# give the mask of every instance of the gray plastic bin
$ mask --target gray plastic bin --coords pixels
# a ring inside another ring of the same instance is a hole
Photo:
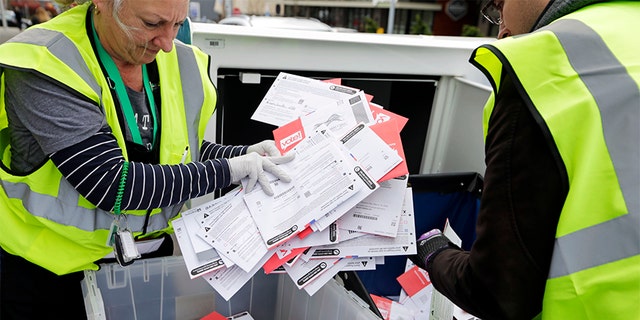
[[[181,256],[175,256],[142,260],[124,268],[116,264],[103,265],[99,271],[86,271],[83,289],[88,318],[93,319],[141,320],[146,319],[198,319],[214,311],[227,316],[247,311],[257,320],[345,319],[352,320],[379,319],[360,298],[348,291],[333,279],[311,297],[306,291],[298,289],[288,275],[284,274],[265,275],[261,270],[228,301],[224,300],[203,278],[190,279]]]

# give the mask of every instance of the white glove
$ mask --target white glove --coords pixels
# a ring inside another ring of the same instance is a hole
[[[249,180],[246,186],[246,192],[251,192],[256,183],[260,183],[261,187],[267,195],[272,196],[274,193],[269,183],[269,180],[264,172],[266,171],[272,174],[284,182],[290,182],[291,178],[280,168],[276,165],[289,162],[296,156],[292,153],[285,156],[267,157],[263,157],[254,152],[243,155],[228,159],[231,178],[232,183],[237,183],[244,178],[248,176]]]
[[[262,156],[271,156],[273,157],[282,155],[275,145],[275,141],[271,140],[264,140],[264,141],[251,145],[247,149],[247,154],[255,152]]]

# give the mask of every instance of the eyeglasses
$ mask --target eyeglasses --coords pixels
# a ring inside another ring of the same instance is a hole
[[[486,19],[493,24],[498,25],[502,24],[502,19],[501,6],[497,6],[493,0],[490,0],[482,7],[481,12],[485,19]]]

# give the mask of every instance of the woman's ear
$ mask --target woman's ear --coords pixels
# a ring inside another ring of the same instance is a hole
[[[92,1],[95,8],[95,10],[94,8],[96,14],[100,14],[100,12],[103,12],[105,8],[105,4],[103,0],[94,0]]]

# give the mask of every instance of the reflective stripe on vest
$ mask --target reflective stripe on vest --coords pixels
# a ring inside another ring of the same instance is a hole
[[[590,5],[530,34],[499,40],[490,45],[482,46],[475,51],[472,60],[489,78],[495,90],[485,109],[484,132],[486,136],[495,96],[500,89],[502,73],[508,73],[548,139],[552,149],[566,170],[569,190],[558,224],[552,260],[546,284],[541,317],[548,319],[640,319],[640,168],[640,71],[640,42],[623,40],[632,39],[639,24],[635,17],[640,16],[640,2],[606,2]]]
[[[549,278],[555,278],[614,261],[640,254],[640,162],[640,94],[637,84],[607,47],[599,35],[582,22],[575,20],[561,20],[548,27],[559,39],[572,65],[595,99],[599,108],[608,149],[614,165],[627,208],[629,213],[606,222],[557,238],[556,240]],[[616,123],[628,122],[625,127],[628,131],[615,130]],[[620,99],[619,92],[629,92],[633,94],[627,99]],[[596,251],[597,255],[583,254],[590,251]],[[605,75],[597,70],[610,70]],[[624,117],[626,121],[621,121],[620,117]]]
[[[24,183],[13,183],[2,180],[2,185],[6,193],[9,198],[22,199],[23,206],[33,215],[39,217],[58,223],[78,228],[87,231],[93,231],[99,229],[108,230],[114,219],[113,214],[98,208],[90,209],[79,206],[64,206],[64,209],[58,210],[53,210],[50,208],[62,208],[61,203],[78,203],[79,193],[70,185],[66,179],[60,179],[59,198],[31,191],[28,185]],[[147,224],[147,231],[152,232],[164,229],[167,227],[169,219],[175,216],[180,208],[180,205],[175,208],[166,208],[160,213],[151,215]],[[128,214],[126,217],[127,225],[133,230],[142,230],[145,222],[145,215],[136,215]],[[64,195],[67,199],[61,199]]]
[[[75,45],[71,41],[60,32],[44,29],[34,29],[33,32],[24,32],[9,40],[8,43],[17,42],[42,46],[47,47],[52,54],[57,57],[73,70],[82,70],[82,72],[76,72],[92,89],[99,97],[101,94],[101,88],[89,70],[86,63]]]
[[[62,203],[78,203],[80,196],[65,179],[60,179],[60,185],[57,197],[31,192],[26,184],[3,181],[3,187],[10,198],[21,199],[25,207],[34,215],[62,224],[76,227],[82,230],[90,231],[98,229],[108,230],[114,215],[98,208],[88,208],[65,206],[65,210],[50,210],[50,208],[60,208]],[[84,61],[77,48],[71,41],[60,32],[40,28],[29,31],[27,36],[19,37],[10,41],[16,43],[25,38],[28,44],[43,46],[47,47],[52,54],[62,62],[73,69],[83,79],[87,79],[90,86],[96,89],[95,94],[101,97],[101,89]],[[185,81],[182,85],[187,94],[182,95],[186,102],[193,103],[184,106],[188,113],[187,118],[192,119],[199,119],[203,100],[202,83],[199,76],[182,76],[181,79]],[[147,229],[149,233],[160,230],[166,229],[168,220],[179,212],[181,205],[177,205],[166,208],[162,208],[160,212],[154,212],[148,220]],[[181,44],[181,50],[177,50],[179,67],[185,67],[179,74],[184,75],[199,75],[198,65],[190,48]],[[144,225],[146,211],[128,211],[127,222],[132,230],[142,230]],[[198,154],[199,139],[196,128],[186,127],[190,135],[190,149],[195,150],[192,154]],[[169,130],[162,130],[171,135],[175,138],[175,133]],[[66,214],[68,210],[79,215]],[[200,122],[187,122],[189,124],[196,125]],[[181,145],[178,150],[182,152],[185,148]],[[165,115],[167,122],[172,118]],[[194,101],[201,104],[194,105]],[[56,45],[50,46],[51,42]]]
[[[0,243],[6,251],[23,257],[58,274],[64,274],[85,269],[95,269],[94,261],[104,256],[111,249],[105,246],[107,231],[113,219],[113,215],[90,204],[64,179],[51,161],[47,161],[43,166],[27,176],[21,177],[2,171],[2,189],[0,201],[5,212],[0,219]],[[111,126],[120,146],[124,148],[123,134],[119,126],[112,97],[90,45],[83,23],[78,25],[79,16],[85,17],[89,5],[85,4],[69,10],[57,18],[24,31],[16,38],[0,46],[0,78],[5,67],[36,71],[77,91],[104,109],[107,121]],[[208,120],[213,113],[216,101],[216,94],[207,71],[209,57],[194,47],[176,43],[175,49],[168,53],[160,52],[156,58],[161,86],[162,124],[160,158],[160,164],[176,164],[180,162],[186,145],[190,147],[191,159],[196,160]],[[168,221],[177,215],[181,206],[177,205],[168,208],[154,209],[147,223],[147,233],[169,229]],[[134,231],[143,229],[146,210],[126,211],[128,226]],[[6,114],[0,109],[0,126],[6,127]],[[165,79],[175,79],[179,73],[181,81],[161,81]],[[4,107],[4,96],[0,100],[0,107]],[[3,137],[7,132],[6,128],[0,131]],[[7,153],[2,149],[0,153],[6,157]]]
[[[200,77],[195,76],[201,74],[198,69],[198,65],[192,50],[183,44],[176,42],[175,46],[178,56],[182,57],[178,62],[180,70],[180,78],[184,88],[193,91],[188,94],[184,94],[184,102],[185,106],[201,106],[205,98],[202,90],[193,90],[193,88],[202,88],[204,87]],[[192,158],[192,161],[198,161],[200,153],[199,143],[202,139],[197,132],[193,132],[198,126],[201,117],[200,108],[197,110],[190,110],[186,114],[187,120],[187,124],[194,124],[187,126],[189,131],[189,141]]]
[[[101,96],[95,96],[100,94],[102,90],[99,84],[89,71],[87,63],[79,50],[70,39],[61,34],[60,32],[41,28],[31,28],[19,34],[10,40],[2,44],[2,64],[18,68],[31,69],[36,69],[41,73],[51,78],[55,79],[57,75],[65,75],[65,82],[72,82],[76,84],[74,90],[94,101],[100,101]],[[26,55],[15,54],[15,52],[20,52],[25,44],[39,47],[42,51],[49,50],[37,57]],[[64,58],[69,64],[62,63],[57,57]],[[77,70],[86,70],[82,73],[84,77],[74,71]]]

